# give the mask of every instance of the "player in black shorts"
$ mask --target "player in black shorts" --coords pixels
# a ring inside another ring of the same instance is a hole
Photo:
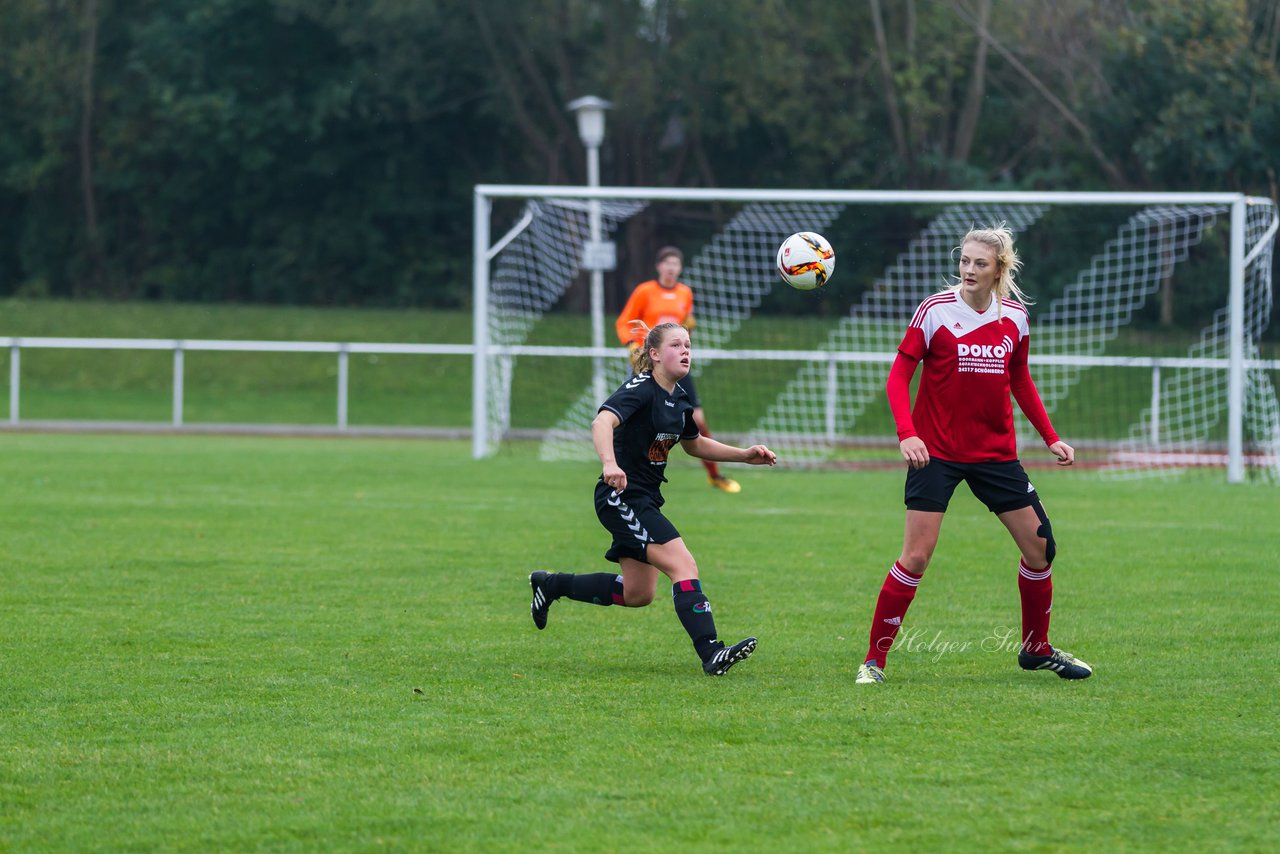
[[[635,374],[601,405],[592,425],[593,443],[603,465],[595,489],[595,506],[599,520],[613,537],[605,558],[621,565],[622,574],[606,573],[578,574],[537,571],[531,574],[533,621],[539,630],[546,627],[549,605],[560,597],[606,606],[643,607],[653,601],[659,571],[670,578],[676,614],[689,635],[708,675],[718,676],[753,653],[757,640],[751,636],[729,647],[718,639],[709,603],[701,588],[697,564],[674,526],[660,511],[664,501],[661,492],[669,451],[677,442],[692,456],[707,460],[773,466],[777,456],[762,444],[740,449],[699,434],[692,417],[692,405],[680,382],[689,372],[691,347],[688,330],[676,323],[662,323],[647,331]]]
[[[1052,567],[1057,551],[1050,518],[1019,460],[1012,406],[1014,399],[1060,467],[1074,464],[1075,452],[1055,431],[1029,371],[1030,325],[1026,299],[1014,277],[1021,267],[1012,232],[1002,224],[968,231],[959,246],[957,283],[923,301],[912,317],[887,380],[886,391],[897,428],[901,454],[908,467],[904,495],[906,510],[902,551],[885,576],[872,616],[867,653],[855,677],[855,684],[884,683],[886,661],[938,543],[944,516],[955,489],[962,480],[1008,530],[1019,551],[1017,583],[1021,602],[1022,632],[1016,663],[1024,670],[1051,672],[1068,681],[1090,678],[1092,666],[1048,641],[1053,597]],[[913,408],[910,397],[911,382],[918,369],[921,375]]]

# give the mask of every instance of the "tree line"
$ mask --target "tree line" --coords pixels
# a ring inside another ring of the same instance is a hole
[[[1242,191],[1276,198],[1280,143],[1280,0],[477,0],[183,0],[0,0],[0,295],[396,306],[466,306],[470,284],[471,187],[477,183],[585,183],[583,150],[566,102],[589,93],[614,101],[601,161],[604,184],[677,186]]]

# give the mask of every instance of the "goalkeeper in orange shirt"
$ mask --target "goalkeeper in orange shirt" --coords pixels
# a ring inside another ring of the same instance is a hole
[[[629,348],[634,369],[636,355],[642,349],[645,331],[667,322],[679,324],[691,331],[694,326],[692,289],[678,280],[683,268],[683,253],[677,247],[667,246],[659,250],[656,257],[657,278],[637,285],[617,319],[616,329],[619,340]],[[711,437],[691,374],[680,380],[679,384],[693,404],[692,416],[700,434]],[[710,485],[729,493],[741,492],[740,484],[720,473],[717,463],[709,460],[702,460],[707,471]]]

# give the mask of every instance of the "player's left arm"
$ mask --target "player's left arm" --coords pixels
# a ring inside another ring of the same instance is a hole
[[[1060,466],[1071,466],[1074,461],[1074,448],[1062,441],[1054,429],[1030,373],[1028,365],[1029,345],[1029,338],[1024,335],[1016,347],[1010,363],[1010,389],[1020,408],[1040,435]]]
[[[693,438],[681,439],[681,447],[691,456],[716,462],[736,462],[754,465],[774,465],[777,460],[776,454],[764,445],[755,445],[745,448],[730,446],[706,436],[699,435]]]

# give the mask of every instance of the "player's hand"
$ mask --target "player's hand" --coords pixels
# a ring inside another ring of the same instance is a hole
[[[900,441],[900,449],[904,459],[912,469],[921,469],[929,463],[929,455],[925,443],[917,435]]]
[[[777,455],[764,445],[753,445],[745,450],[746,456],[743,461],[752,465],[775,465],[777,460]]]
[[[1058,466],[1071,466],[1074,462],[1074,449],[1069,445],[1062,441],[1058,441],[1049,446],[1049,450],[1057,459]]]
[[[612,488],[615,493],[619,494],[626,490],[627,482],[627,478],[625,472],[614,463],[608,463],[603,466],[602,476],[604,483]]]

